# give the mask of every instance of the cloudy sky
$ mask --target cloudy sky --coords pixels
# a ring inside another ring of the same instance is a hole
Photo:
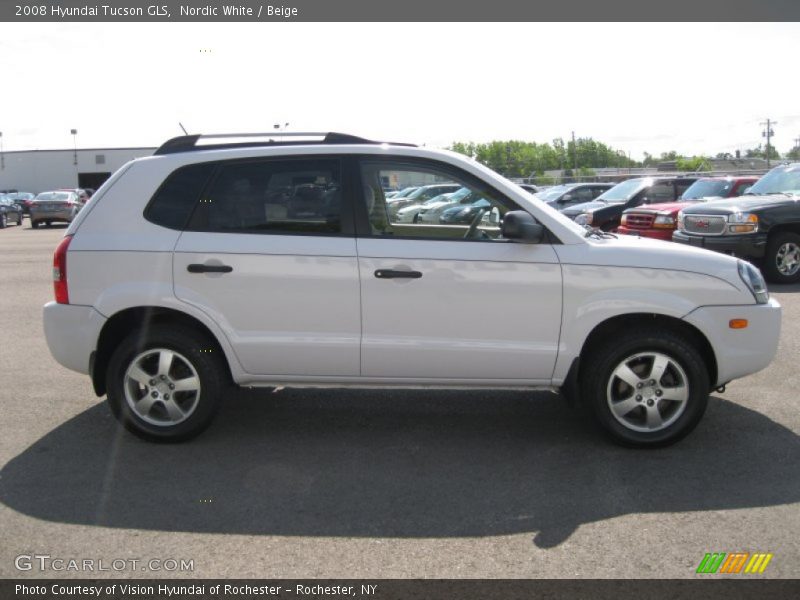
[[[513,139],[548,142],[557,137],[593,137],[640,159],[644,150],[654,154],[671,150],[687,155],[744,149],[761,143],[761,120],[776,119],[774,145],[785,153],[800,135],[800,81],[796,63],[800,52],[800,24],[426,24],[408,23],[322,24],[300,23],[217,24],[0,24],[0,29],[0,129],[5,150],[72,148],[71,128],[78,129],[78,147],[155,146],[180,132],[179,121],[192,133],[270,131],[280,121],[296,131],[341,131],[378,139],[444,146],[454,141]]]

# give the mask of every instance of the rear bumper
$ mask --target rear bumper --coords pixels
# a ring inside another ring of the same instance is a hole
[[[75,214],[72,209],[66,210],[49,211],[35,210],[30,211],[30,219],[37,221],[60,221],[71,222]]]
[[[58,363],[67,368],[85,374],[89,374],[90,368],[90,357],[95,348],[101,330],[106,321],[105,317],[91,307],[61,304],[50,302],[43,306],[44,332],[49,350]]]
[[[782,308],[773,297],[767,304],[735,306],[711,306],[697,308],[683,319],[696,327],[705,334],[714,350],[717,359],[718,375],[715,387],[761,370],[770,364],[776,354],[780,333]],[[743,329],[731,329],[728,322],[732,319],[747,319],[749,325]]]
[[[703,248],[744,258],[764,258],[767,240],[767,233],[759,233],[740,235],[713,236],[691,235],[677,230],[673,235],[672,241]]]

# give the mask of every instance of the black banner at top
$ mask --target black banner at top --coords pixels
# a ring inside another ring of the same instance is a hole
[[[800,3],[796,0],[502,0],[473,1],[459,0],[286,0],[282,3],[257,0],[3,0],[0,4],[0,21],[13,22],[171,22],[335,22],[404,21],[430,22],[581,21],[800,21]]]

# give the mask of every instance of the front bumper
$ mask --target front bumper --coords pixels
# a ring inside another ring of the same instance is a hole
[[[722,253],[729,254],[742,258],[764,258],[767,242],[767,233],[757,233],[737,235],[706,236],[689,234],[679,231],[675,231],[671,241],[704,248]]]
[[[697,308],[683,318],[705,334],[713,349],[716,357],[718,375],[714,387],[724,384],[732,380],[757,372],[769,365],[777,351],[780,333],[782,308],[773,297],[765,304],[730,306],[710,306]],[[747,319],[749,325],[743,329],[730,329],[729,322],[733,319]]]
[[[74,371],[85,374],[89,374],[90,368],[90,356],[95,349],[100,332],[107,319],[93,308],[88,306],[69,305],[50,302],[43,306],[44,333],[50,351],[54,358],[63,366]]]

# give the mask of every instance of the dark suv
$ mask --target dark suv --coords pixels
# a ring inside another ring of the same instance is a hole
[[[774,168],[751,187],[745,195],[735,199],[714,201],[683,209],[678,215],[678,229],[673,236],[673,241],[702,247],[760,262],[766,279],[775,283],[794,283],[800,280],[800,162]]]
[[[587,225],[607,231],[611,231],[619,226],[624,210],[645,204],[652,204],[676,201],[690,185],[696,181],[698,177],[682,176],[670,176],[668,177],[653,177],[630,179],[616,185],[601,195],[594,201],[581,204],[562,210],[562,213],[571,218],[580,224]]]

